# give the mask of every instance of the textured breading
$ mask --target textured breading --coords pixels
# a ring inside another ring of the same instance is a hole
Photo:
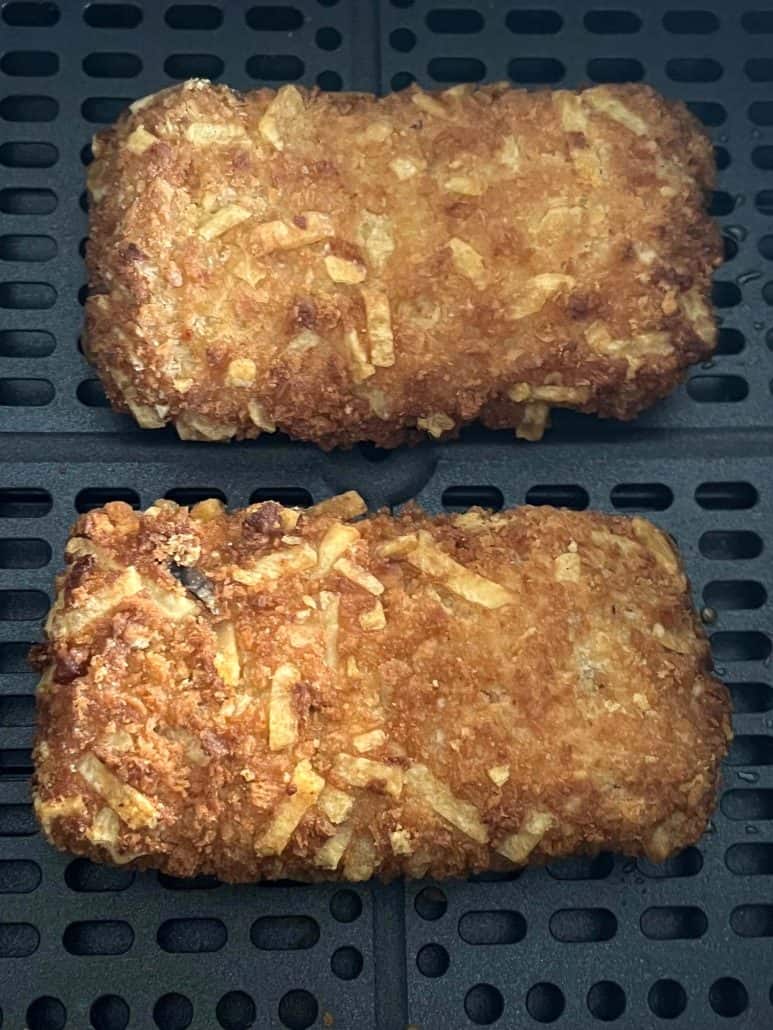
[[[703,208],[715,174],[710,141],[683,105],[667,101],[647,86],[599,86],[580,92],[525,92],[502,84],[425,93],[417,87],[387,97],[313,91],[294,86],[245,93],[197,79],[136,102],[114,127],[96,135],[89,181],[91,204],[85,349],[99,370],[112,403],[150,429],[172,422],[185,439],[221,440],[279,430],[328,448],[367,439],[386,447],[423,436],[448,437],[474,419],[533,440],[541,437],[553,405],[627,419],[670,392],[691,362],[708,357],[716,343],[709,299],[711,271],[720,261],[720,235]]]
[[[118,501],[80,517],[66,549],[68,561],[36,660],[41,672],[34,800],[39,821],[54,845],[97,860],[159,868],[176,875],[214,874],[226,880],[447,876],[611,849],[659,860],[700,837],[715,802],[718,769],[730,735],[728,692],[710,673],[709,648],[690,606],[687,580],[669,539],[643,519],[528,507],[495,515],[481,510],[433,519],[416,508],[344,524],[338,518],[360,508],[351,496],[301,512],[268,501],[231,514],[211,500],[189,510],[163,500],[140,515]]]

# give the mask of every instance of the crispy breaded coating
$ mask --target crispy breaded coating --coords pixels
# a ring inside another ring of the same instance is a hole
[[[417,87],[386,97],[305,90],[295,86],[245,93],[195,80],[136,102],[114,127],[96,135],[89,181],[91,203],[85,348],[102,377],[112,403],[150,429],[172,422],[184,439],[221,440],[278,431],[331,448],[367,439],[387,448],[425,435],[447,438],[473,419],[537,440],[555,405],[627,420],[673,389],[690,363],[708,357],[716,342],[709,297],[711,271],[720,261],[720,235],[703,208],[715,174],[710,142],[683,104],[669,102],[646,86],[599,86],[580,92],[527,92],[498,85],[425,93]]]
[[[54,845],[99,861],[158,868],[175,875],[214,874],[227,882],[287,877],[300,880],[448,876],[611,849],[660,860],[700,837],[715,802],[718,771],[730,734],[728,691],[710,674],[709,647],[694,617],[682,565],[667,536],[644,520],[543,508],[431,518],[416,508],[350,522],[363,508],[356,494],[302,512],[267,501],[229,515],[216,500],[187,509],[162,500],[141,515],[118,501],[80,517],[66,548],[67,564],[36,660],[41,672],[34,794],[37,817]]]

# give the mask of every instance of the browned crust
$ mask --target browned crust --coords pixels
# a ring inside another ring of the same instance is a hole
[[[378,99],[365,94],[333,94],[293,87],[244,93],[194,80],[136,103],[112,128],[97,135],[89,178],[91,206],[85,346],[118,410],[131,410],[144,427],[174,423],[186,439],[253,437],[276,428],[328,448],[367,439],[388,447],[423,435],[448,436],[475,418],[534,440],[541,435],[554,404],[627,420],[674,388],[690,363],[708,357],[716,342],[709,299],[711,271],[720,263],[720,235],[703,207],[715,179],[711,145],[684,105],[667,101],[647,86],[600,86],[580,92],[525,92],[498,85],[426,94],[417,87]]]
[[[68,562],[36,661],[42,671],[34,794],[37,815],[54,845],[99,861],[129,862],[179,875],[214,874],[226,880],[447,876],[607,849],[659,860],[699,838],[715,803],[719,765],[730,736],[728,691],[711,675],[708,644],[694,616],[681,563],[668,538],[644,520],[544,508],[432,518],[417,509],[346,522],[361,507],[352,498],[300,514],[270,502],[228,515],[216,501],[188,510],[162,500],[142,515],[117,502],[80,517],[67,548]]]

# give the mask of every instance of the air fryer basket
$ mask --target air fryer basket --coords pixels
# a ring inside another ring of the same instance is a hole
[[[773,512],[773,178],[773,5],[764,1],[666,0],[297,0],[293,3],[25,2],[10,0],[0,7],[0,816],[0,1027],[4,1030],[147,1030],[333,1027],[337,1030],[460,1030],[485,1025],[512,1030],[551,1023],[574,1030],[612,1024],[630,1028],[773,1028],[773,690],[770,673]],[[605,855],[511,875],[480,876],[465,882],[307,886],[286,883],[238,887],[100,867],[53,852],[39,837],[29,803],[35,680],[24,659],[49,603],[67,532],[76,514],[116,497],[143,507],[164,494],[184,503],[217,494],[234,507],[267,497],[304,506],[344,489],[359,489],[372,508],[415,499],[432,511],[538,503],[646,514],[676,537],[685,556],[697,604],[716,613],[709,626],[716,665],[733,692],[735,735],[716,816],[702,842],[661,867]],[[298,81],[328,89],[388,91],[416,80],[426,86],[504,78],[528,87],[641,80],[687,102],[713,135],[720,172],[712,209],[723,227],[727,260],[716,277],[714,296],[721,322],[720,351],[673,396],[629,426],[562,414],[542,445],[470,428],[458,443],[382,452],[368,446],[330,454],[274,437],[235,446],[181,444],[170,432],[140,432],[129,419],[112,413],[78,346],[85,282],[81,245],[87,229],[83,178],[91,134],[131,100],[193,74],[216,78],[241,88]]]

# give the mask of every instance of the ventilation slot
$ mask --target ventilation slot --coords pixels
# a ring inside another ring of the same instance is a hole
[[[475,506],[498,511],[502,509],[504,502],[503,494],[498,488],[491,486],[453,486],[447,488],[442,495],[441,503],[446,511],[455,512],[463,512]]]
[[[252,78],[260,81],[273,82],[296,81],[303,75],[305,68],[304,62],[299,58],[293,55],[258,54],[249,58],[246,64],[247,74]]]
[[[213,487],[180,487],[169,491],[165,494],[166,499],[173,501],[179,505],[189,507],[205,500],[214,499],[218,500],[225,504],[227,500],[223,491]]]
[[[314,919],[304,916],[267,916],[254,921],[250,933],[251,942],[261,950],[281,951],[286,950],[303,950],[312,948],[320,938],[320,927]]]
[[[529,489],[525,497],[526,504],[535,505],[545,505],[570,508],[576,510],[582,510],[588,507],[589,499],[587,491],[579,485],[537,485]]]
[[[278,6],[252,7],[247,13],[246,20],[249,27],[256,30],[263,31],[291,32],[301,28],[304,22],[304,17],[301,11],[292,7]]]
[[[134,490],[127,488],[120,488],[109,487],[105,488],[87,488],[80,491],[77,495],[75,501],[75,510],[81,514],[96,508],[102,507],[109,502],[120,501],[125,503],[137,510],[140,506],[140,497]]]
[[[730,925],[734,932],[740,936],[747,937],[773,937],[773,905],[765,904],[747,904],[739,906],[732,911],[730,918]]]
[[[612,489],[610,496],[611,503],[616,509],[631,511],[660,511],[665,510],[673,504],[673,491],[665,484],[652,483],[650,484],[619,484]]]
[[[726,759],[727,764],[733,766],[762,766],[773,765],[773,736],[755,735],[736,735],[732,740],[729,753]]]
[[[164,951],[175,953],[205,953],[218,951],[225,945],[227,938],[226,926],[219,919],[203,918],[168,919],[159,928],[157,934],[157,942]]]
[[[142,60],[134,54],[122,52],[96,52],[88,55],[84,58],[82,64],[84,72],[90,77],[101,78],[131,78],[137,76],[142,71]]]
[[[525,919],[519,912],[504,910],[476,911],[467,912],[460,918],[458,928],[459,935],[466,943],[474,945],[504,945],[516,943],[525,937],[527,928]]]
[[[223,13],[216,6],[205,4],[181,4],[171,6],[166,13],[165,20],[170,27],[176,29],[198,30],[203,31],[216,29],[221,26],[223,19]]]
[[[0,894],[17,894],[28,893],[36,889],[41,881],[41,870],[36,862],[29,860],[2,860],[0,864]]]
[[[96,28],[113,29],[132,29],[139,25],[142,19],[142,10],[134,4],[118,3],[91,3],[86,6],[83,15],[85,21],[88,25]]]
[[[725,860],[728,869],[734,874],[746,876],[773,875],[773,843],[746,843],[733,845],[726,851]]]
[[[704,935],[708,927],[708,922],[705,914],[700,908],[689,906],[650,907],[642,914],[640,922],[642,932],[647,938],[658,940],[696,939]]]
[[[644,859],[637,860],[637,868],[647,877],[656,879],[683,878],[697,875],[703,867],[703,858],[700,851],[694,847],[688,847],[680,853],[669,858],[661,863],[653,863]]]
[[[79,858],[69,863],[65,871],[65,883],[70,890],[80,893],[98,893],[122,891],[130,887],[134,880],[135,875],[133,871],[122,868],[95,864],[84,858]]]
[[[549,926],[551,935],[556,939],[565,943],[597,942],[610,940],[617,933],[617,919],[611,911],[603,908],[590,908],[586,909],[565,909],[554,913],[550,919]]]
[[[34,488],[8,488],[0,490],[0,518],[34,518],[41,517],[49,513],[52,507],[52,497],[46,490]]]
[[[249,500],[250,504],[262,503],[268,501],[274,501],[286,507],[310,507],[313,503],[312,494],[306,489],[295,487],[267,487],[255,489],[251,494]]]
[[[709,482],[701,484],[695,491],[695,500],[703,508],[710,510],[741,510],[753,507],[758,502],[758,494],[756,488],[749,483],[737,482]]]
[[[0,145],[0,164],[14,168],[47,168],[52,166],[58,161],[59,153],[57,148],[53,144],[40,142],[8,142]]]
[[[505,23],[512,33],[527,35],[552,35],[558,33],[563,25],[563,18],[556,12],[544,10],[509,11]]]
[[[134,939],[134,932],[126,921],[87,921],[70,923],[66,928],[63,935],[63,943],[65,950],[71,954],[81,956],[118,955],[126,953],[132,946]]]

